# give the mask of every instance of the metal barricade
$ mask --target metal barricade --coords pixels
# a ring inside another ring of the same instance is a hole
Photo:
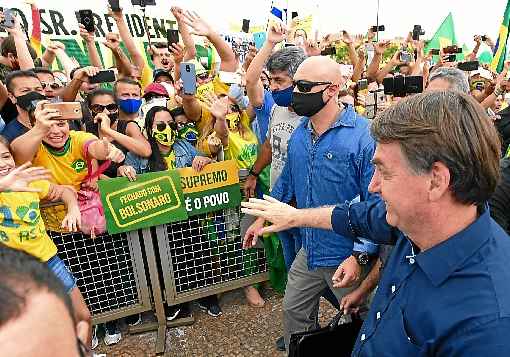
[[[48,231],[48,233],[57,246],[59,256],[77,279],[77,284],[92,315],[94,325],[113,320],[152,309],[148,285],[138,231],[112,235],[106,234],[100,235],[93,239],[80,233],[60,233]]]
[[[194,300],[206,296],[231,290],[267,280],[267,266],[263,249],[257,249],[243,250],[242,245],[242,238],[240,232],[240,207],[232,209],[227,209],[192,217],[186,220],[156,227],[156,233],[165,289],[165,301],[170,305]]]

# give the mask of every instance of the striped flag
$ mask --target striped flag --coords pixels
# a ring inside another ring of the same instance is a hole
[[[41,20],[39,10],[36,4],[31,4],[32,22],[32,31],[30,39],[30,43],[35,50],[39,59],[42,55],[41,36]]]
[[[510,25],[510,0],[508,0],[499,32],[499,35],[494,49],[492,62],[491,63],[491,69],[494,71],[501,72],[503,69],[506,56],[507,46],[508,32]]]
[[[281,0],[273,0],[271,4],[271,8],[270,13],[275,17],[282,21],[286,21],[286,13],[288,6],[287,1]]]

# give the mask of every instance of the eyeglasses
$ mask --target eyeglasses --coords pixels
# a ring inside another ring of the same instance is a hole
[[[94,104],[90,105],[90,109],[94,114],[98,114],[104,112],[104,109],[108,109],[106,110],[111,113],[118,111],[118,105],[115,103],[111,103],[106,105]]]
[[[61,87],[58,83],[54,82],[51,83],[41,82],[41,84],[43,88],[44,89],[49,86],[51,89],[56,90],[60,88]]]
[[[294,86],[296,86],[300,92],[307,93],[311,91],[313,87],[320,85],[331,85],[332,83],[333,82],[326,81],[322,81],[316,82],[304,80],[293,81]]]
[[[208,75],[207,73],[202,73],[204,74],[197,75],[197,78],[201,80],[207,80],[209,76]]]
[[[156,129],[161,132],[165,130],[168,125],[172,131],[173,129],[175,132],[178,128],[176,123],[175,122],[163,123],[165,122],[160,122],[156,124]]]

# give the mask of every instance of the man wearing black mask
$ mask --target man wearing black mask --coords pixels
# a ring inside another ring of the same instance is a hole
[[[31,119],[36,102],[42,100],[46,99],[42,85],[36,74],[31,71],[13,71],[8,74],[6,80],[6,85],[8,92],[8,96],[12,103],[15,104],[18,113],[18,117],[7,124],[1,134],[12,144],[15,139],[29,131],[32,126]]]
[[[359,195],[361,202],[369,198],[368,187],[374,171],[371,161],[375,148],[375,143],[369,133],[369,121],[356,114],[352,106],[338,105],[338,93],[345,83],[339,64],[328,57],[314,56],[306,59],[299,67],[294,76],[293,109],[296,114],[305,118],[294,131],[288,143],[286,164],[271,192],[272,197],[287,203],[295,199],[297,208],[320,207],[352,200]],[[328,286],[339,301],[362,281],[376,260],[378,246],[367,243],[359,246],[343,236],[318,229],[302,229],[300,233],[302,245],[290,269],[283,304],[285,345],[288,350],[291,333],[308,330],[315,327],[320,296]],[[245,236],[245,247],[251,247],[264,225],[264,218],[259,218],[248,230]],[[341,278],[338,282],[332,279],[338,266]]]

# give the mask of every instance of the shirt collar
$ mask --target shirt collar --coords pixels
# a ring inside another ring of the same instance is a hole
[[[350,105],[344,105],[344,107],[333,124],[331,125],[330,129],[335,128],[340,126],[351,127],[355,127],[356,116],[354,110],[354,108]],[[307,121],[306,126],[309,130],[313,130],[310,119],[306,117]]]
[[[491,234],[491,224],[489,212],[486,210],[473,223],[460,232],[454,235],[438,245],[427,250],[417,255],[416,260],[421,268],[428,277],[434,286],[439,286],[456,270],[468,259],[486,243]]]

